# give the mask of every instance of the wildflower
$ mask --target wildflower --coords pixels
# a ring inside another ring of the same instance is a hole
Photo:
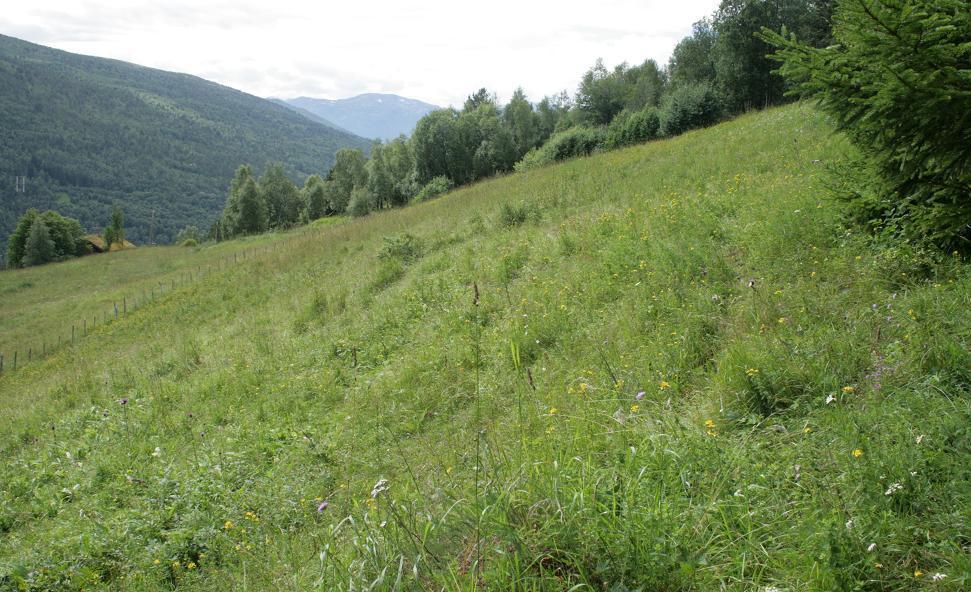
[[[785,317],[781,317],[778,319],[778,323],[781,324],[782,324],[786,323],[786,319]]]
[[[126,397],[123,398],[119,400],[119,404],[123,406],[128,404],[129,399]]]
[[[914,577],[917,578],[921,577],[924,575],[922,571],[920,569],[916,569],[914,572]]]
[[[946,574],[939,572],[935,573],[931,575],[931,580],[934,581],[940,581],[944,580],[947,576]]]
[[[874,552],[875,551],[877,547],[876,543],[871,543],[867,548],[867,552],[870,553]]]
[[[855,387],[851,386],[846,386],[842,387],[842,392],[846,394],[851,394],[855,392]]]
[[[159,447],[156,447],[152,453],[152,456],[157,458],[161,456],[161,451]]]
[[[376,483],[372,489],[371,494],[371,498],[375,499],[382,493],[387,490],[389,485],[387,480],[381,477]]]
[[[557,408],[553,407],[551,407],[548,412],[548,413],[549,416],[553,416],[557,414],[558,412]]]
[[[829,394],[825,400],[826,405],[827,404],[829,404],[835,401],[835,396],[831,394],[830,395]]]
[[[704,422],[705,427],[711,429],[715,427],[715,423],[713,420],[709,419]]]
[[[808,434],[812,432],[812,428],[807,426],[807,427],[804,428],[803,431],[805,434]]]
[[[669,388],[670,388],[670,384],[666,381],[662,380],[659,384],[659,389],[661,390],[665,390]]]
[[[854,525],[854,520],[850,519],[846,521],[845,526],[846,530],[850,530],[852,529]]]
[[[633,413],[637,413],[639,410],[639,405],[635,403],[630,407],[630,411],[633,415]]]
[[[890,496],[894,494],[894,493],[903,489],[903,485],[898,482],[894,482],[896,483],[891,484],[885,492],[885,496]]]
[[[186,565],[187,569],[192,570],[196,568],[196,563],[191,561]]]
[[[918,437],[917,435],[916,442],[917,444],[921,444],[923,441],[925,437],[924,435],[919,435]]]
[[[645,391],[639,391],[635,396],[635,400],[639,401],[643,400],[646,395]]]
[[[227,520],[224,524],[224,528],[225,530],[229,530],[233,529],[235,525],[234,524],[231,520]]]
[[[852,453],[852,454],[854,458],[858,458],[862,456],[864,452],[860,449],[854,449]]]
[[[160,565],[160,560],[158,559],[154,559],[153,564],[154,565]]]
[[[327,509],[329,505],[327,501],[323,501],[318,505],[317,510],[317,512],[320,513]]]
[[[877,563],[873,564],[876,569],[881,569],[884,567],[882,563],[877,562]]]
[[[759,370],[755,368],[748,368],[746,371],[746,375],[750,377],[754,377],[755,375],[759,373]]]

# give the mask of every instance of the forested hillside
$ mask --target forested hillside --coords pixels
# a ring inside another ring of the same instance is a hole
[[[228,183],[239,162],[250,163],[259,170],[268,162],[284,162],[289,175],[299,181],[309,174],[328,170],[339,147],[368,148],[369,141],[316,123],[278,104],[195,77],[152,69],[118,61],[72,54],[0,35],[0,244],[4,244],[15,222],[28,207],[51,208],[81,221],[89,230],[99,230],[107,223],[113,204],[125,209],[129,238],[137,243],[148,241],[154,218],[154,240],[168,242],[185,225],[208,227],[222,208]],[[17,192],[16,177],[26,176],[26,192]]]

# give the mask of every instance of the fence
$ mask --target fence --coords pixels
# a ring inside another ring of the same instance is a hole
[[[291,238],[273,244],[240,251],[220,259],[214,264],[200,265],[180,272],[179,276],[169,278],[141,291],[140,298],[138,293],[123,295],[120,301],[114,301],[108,309],[71,323],[69,331],[66,327],[53,338],[45,338],[32,344],[6,352],[0,352],[0,376],[47,357],[65,346],[75,344],[95,330],[99,325],[99,315],[101,326],[109,325],[150,304],[165,294],[249,260],[260,254],[268,254],[292,245],[295,239]],[[321,233],[307,233],[300,238],[304,241]]]

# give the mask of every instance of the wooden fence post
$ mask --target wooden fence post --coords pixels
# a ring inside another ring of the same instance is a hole
[[[123,314],[127,315],[127,299],[124,295],[123,298]]]

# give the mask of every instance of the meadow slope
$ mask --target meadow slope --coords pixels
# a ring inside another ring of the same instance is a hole
[[[484,182],[417,206],[265,239],[292,243],[185,285],[45,360],[0,376],[0,590],[229,590],[964,590],[971,580],[971,392],[971,274],[965,262],[902,245],[875,245],[839,222],[839,206],[825,186],[826,170],[850,150],[815,110],[799,105],[762,112],[671,139]],[[100,257],[78,261],[96,282]]]

